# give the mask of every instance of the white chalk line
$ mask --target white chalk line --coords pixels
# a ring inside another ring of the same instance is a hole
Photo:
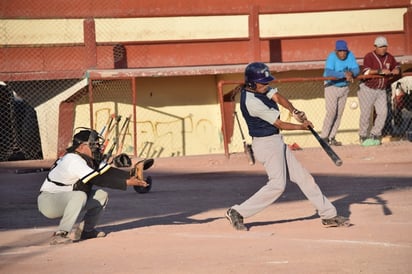
[[[325,239],[319,239],[315,240],[311,239],[299,239],[293,238],[289,240],[298,241],[314,242],[325,243],[337,243],[355,245],[376,246],[389,247],[412,248],[412,244],[406,243],[401,243],[381,242],[373,241],[351,240],[347,240]],[[189,233],[175,233],[174,235],[187,238],[220,238],[224,239],[243,238],[245,239],[250,238],[264,238],[276,235],[273,233],[260,233],[240,232],[236,232],[232,234],[197,234]],[[282,240],[288,241],[284,237]]]
[[[299,241],[306,241],[315,242],[334,243],[352,244],[355,245],[371,245],[375,246],[392,247],[402,247],[411,248],[412,244],[398,244],[387,242],[379,242],[369,241],[349,240],[331,240],[323,239],[319,240],[301,239],[292,239],[290,240]]]

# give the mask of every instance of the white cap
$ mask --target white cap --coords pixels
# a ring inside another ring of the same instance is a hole
[[[380,36],[376,38],[374,44],[377,47],[381,47],[388,46],[388,44],[386,38],[384,36]]]

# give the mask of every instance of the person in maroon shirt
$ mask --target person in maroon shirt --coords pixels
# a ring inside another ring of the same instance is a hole
[[[388,47],[388,43],[386,37],[380,36],[375,39],[374,45],[375,47],[374,51],[370,52],[365,55],[361,72],[365,75],[380,75],[383,77],[377,77],[365,79],[361,82],[358,94],[360,109],[360,118],[359,131],[360,143],[363,145],[377,145],[381,144],[382,129],[384,128],[388,112],[387,101],[387,94],[386,90],[389,88],[394,76],[399,75],[401,71],[400,69],[400,65],[393,56],[387,51]],[[369,134],[368,131],[370,124],[370,117],[373,109],[376,113],[376,117],[371,128]]]

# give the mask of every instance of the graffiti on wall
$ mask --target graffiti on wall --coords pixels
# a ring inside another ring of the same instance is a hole
[[[201,117],[196,119],[191,113],[183,117],[178,116],[167,113],[156,111],[156,115],[152,115],[154,119],[131,119],[125,130],[121,131],[123,121],[120,121],[115,129],[115,138],[123,140],[122,144],[122,150],[117,153],[134,154],[134,127],[136,127],[136,146],[137,156],[144,158],[153,158],[183,156],[201,154],[205,154],[221,152],[222,148],[221,134],[219,128],[214,121],[207,117]],[[107,127],[113,112],[112,108],[102,107],[94,111],[94,128],[100,132]],[[123,119],[131,114],[120,115]]]

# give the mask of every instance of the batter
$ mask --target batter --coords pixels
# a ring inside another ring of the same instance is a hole
[[[235,205],[227,210],[226,217],[236,230],[248,230],[243,222],[244,218],[251,217],[266,208],[278,199],[284,191],[288,179],[298,185],[304,194],[317,210],[325,226],[347,226],[349,222],[348,218],[337,215],[337,210],[332,204],[322,193],[311,174],[300,164],[284,142],[279,130],[308,130],[308,126],[314,127],[312,123],[307,119],[305,113],[294,108],[291,102],[280,94],[276,88],[269,87],[269,83],[275,79],[271,74],[267,65],[263,63],[256,62],[248,65],[245,70],[245,85],[241,91],[240,106],[243,116],[246,121],[250,135],[253,139],[252,146],[256,160],[263,164],[268,176],[268,182],[264,186],[248,199],[239,205]],[[297,124],[281,121],[278,103],[289,110],[300,124]]]

